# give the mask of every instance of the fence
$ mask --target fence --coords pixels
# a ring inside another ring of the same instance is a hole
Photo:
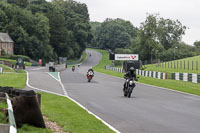
[[[17,133],[17,129],[14,116],[13,111],[13,109],[11,101],[7,93],[4,94],[6,94],[8,109],[8,113],[10,126],[9,133]]]
[[[196,59],[192,60],[179,60],[169,61],[163,62],[159,60],[155,61],[155,60],[151,63],[150,61],[143,61],[143,65],[151,64],[153,63],[157,67],[172,69],[176,69],[189,70],[200,70],[200,63],[198,59],[194,60]]]
[[[180,69],[189,70],[199,70],[200,68],[200,66],[199,61],[192,61],[186,60],[183,60],[179,61],[173,61],[161,63],[158,64],[159,67],[166,68]]]
[[[195,83],[200,83],[200,74],[190,73],[171,73],[171,79],[178,80],[187,81]],[[136,74],[147,77],[151,77],[159,79],[168,79],[168,75],[167,73],[152,71],[148,71],[140,70],[136,69]],[[111,65],[107,65],[106,64],[105,69],[114,71],[122,73],[124,73],[123,69],[122,68],[118,68],[110,66]]]
[[[110,66],[111,65],[107,65],[106,64],[105,69],[114,71],[122,73],[126,72],[121,68],[118,68]]]
[[[165,73],[152,71],[148,71],[140,70],[136,69],[136,74],[143,76],[156,78],[161,79],[167,79],[167,74]],[[111,65],[107,65],[106,64],[105,69],[114,71],[122,73],[124,73],[124,70],[122,68],[118,68],[110,66]]]
[[[200,83],[200,74],[188,73],[172,73],[171,79],[177,80],[188,81],[195,83]]]
[[[136,73],[136,74],[147,77],[151,77],[161,79],[167,79],[167,73],[160,72],[150,71],[138,70],[137,68]]]

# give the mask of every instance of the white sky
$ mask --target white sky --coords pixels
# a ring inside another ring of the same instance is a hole
[[[191,45],[195,42],[193,41],[199,40],[200,42],[200,0],[76,0],[87,5],[90,16],[90,20],[93,21],[97,21],[102,22],[107,18],[120,18],[131,21],[133,25],[139,27],[141,22],[144,22],[147,16],[146,13],[159,13],[161,17],[166,18],[164,19],[168,18],[174,20],[178,19],[181,23],[189,28],[189,29],[186,30],[186,34],[183,37],[183,41]]]
[[[107,18],[120,18],[131,21],[133,25],[139,27],[141,22],[144,22],[146,18],[146,13],[159,13],[161,17],[168,18],[174,20],[178,19],[181,23],[189,28],[189,29],[186,30],[186,34],[183,37],[183,41],[191,45],[197,40],[200,40],[200,0],[78,0],[79,2],[87,4],[90,16],[90,20],[93,21],[97,21],[102,22]]]

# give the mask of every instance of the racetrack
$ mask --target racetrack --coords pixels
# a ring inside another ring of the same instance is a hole
[[[95,71],[95,76],[90,83],[87,82],[86,73],[90,66],[95,66],[99,62],[101,58],[101,54],[97,52],[90,50],[85,51],[92,54],[92,56],[88,56],[84,63],[73,72],[69,68],[61,73],[61,80],[64,85],[68,95],[84,106],[92,112],[110,124],[121,132],[126,133],[200,133],[200,97],[196,96],[179,93],[168,90],[141,84],[137,84],[134,90],[131,98],[127,98],[123,97],[122,87],[125,80],[96,72]]]

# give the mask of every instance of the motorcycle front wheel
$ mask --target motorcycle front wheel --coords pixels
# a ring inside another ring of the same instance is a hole
[[[123,90],[124,94],[124,97],[127,97],[128,93],[127,89],[125,89]]]
[[[128,92],[128,98],[130,98],[132,93],[133,88],[131,87],[129,87]]]

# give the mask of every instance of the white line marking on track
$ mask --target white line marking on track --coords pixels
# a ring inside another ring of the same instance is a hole
[[[48,73],[51,77],[58,81],[60,81],[60,79],[55,78],[52,74]]]
[[[26,71],[27,73],[27,78],[26,85],[31,88],[37,90],[53,94],[65,97],[69,99],[75,103],[83,109],[87,111],[88,113],[92,115],[103,123],[107,126],[112,130],[117,133],[122,133],[115,128],[106,122],[98,116],[93,113],[90,111],[85,107],[79,103],[75,100],[73,99],[69,96],[65,94],[66,95],[64,95],[57,93],[52,92],[45,90],[34,87],[30,85],[29,84],[29,76],[28,71]],[[59,75],[60,81],[63,86],[64,89],[64,86],[61,81],[60,74]]]
[[[46,67],[41,67],[37,68],[31,69],[28,70],[34,70],[32,71],[37,70],[46,69]]]
[[[63,90],[65,95],[68,96],[68,94],[61,80],[60,76],[60,72],[58,72],[59,82]]]

